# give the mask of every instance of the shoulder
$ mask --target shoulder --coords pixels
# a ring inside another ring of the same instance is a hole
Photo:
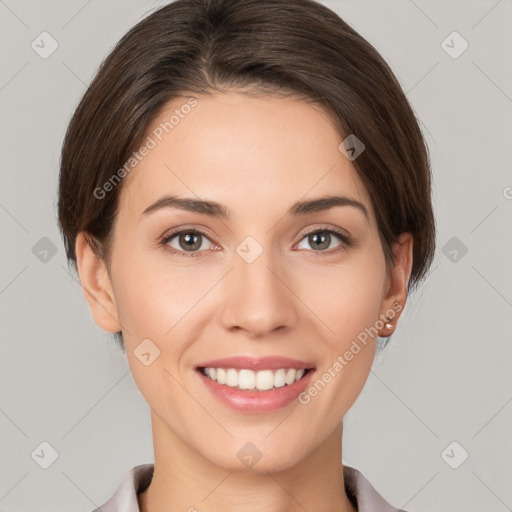
[[[349,496],[356,500],[358,512],[408,512],[404,510],[396,508],[386,501],[384,497],[378,493],[376,489],[372,485],[360,471],[350,466],[344,465],[344,474],[345,488]]]
[[[105,503],[91,512],[141,512],[138,505],[137,494],[148,487],[153,475],[154,463],[138,465],[134,467],[126,474],[112,497]]]

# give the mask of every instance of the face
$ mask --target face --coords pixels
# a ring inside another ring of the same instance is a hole
[[[263,455],[254,470],[273,471],[292,466],[322,444],[334,431],[359,394],[369,374],[375,351],[375,325],[382,332],[382,315],[403,298],[411,262],[399,256],[395,274],[388,275],[371,200],[350,161],[337,149],[342,140],[325,111],[300,101],[267,96],[257,98],[237,93],[196,96],[197,104],[166,134],[157,128],[188,100],[173,100],[155,120],[148,134],[157,143],[123,181],[116,221],[108,288],[112,302],[99,310],[98,301],[89,300],[98,325],[115,333],[122,324],[128,362],[136,383],[158,421],[159,435],[176,439],[217,466],[240,470],[241,464],[237,452],[250,441]],[[300,388],[301,396],[277,406],[241,410],[225,402],[196,367],[202,363],[234,356],[262,357],[281,356],[308,363],[307,385]],[[158,202],[166,196],[217,203],[216,208],[206,205],[191,211],[185,203]],[[342,197],[332,204],[309,202],[328,197]],[[409,255],[411,246],[406,244],[402,254]],[[111,306],[112,316],[103,312]]]

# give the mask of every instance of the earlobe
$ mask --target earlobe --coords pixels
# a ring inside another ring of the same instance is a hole
[[[107,332],[117,332],[121,330],[121,326],[119,321],[117,308],[110,278],[104,261],[95,254],[88,240],[85,232],[80,232],[77,236],[75,247],[77,267],[82,288],[87,301],[96,324]]]
[[[390,336],[396,328],[398,319],[405,306],[407,298],[408,286],[412,268],[413,256],[413,237],[411,233],[402,233],[393,247],[394,261],[394,265],[391,270],[391,278],[388,280],[389,286],[383,297],[381,315],[385,322],[384,327],[378,335],[385,337]]]

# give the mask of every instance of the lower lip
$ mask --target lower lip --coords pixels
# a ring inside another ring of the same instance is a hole
[[[299,380],[289,385],[285,385],[281,387],[264,391],[244,390],[240,390],[236,388],[221,384],[204,375],[199,368],[197,372],[204,383],[216,398],[233,409],[240,412],[255,413],[262,413],[274,411],[291,403],[306,389],[314,372],[312,368]]]

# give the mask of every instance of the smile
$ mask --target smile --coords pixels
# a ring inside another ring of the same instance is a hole
[[[269,369],[254,371],[250,369],[220,368],[208,367],[206,368],[201,368],[202,373],[206,376],[220,384],[241,390],[251,390],[266,391],[275,388],[279,388],[288,385],[288,386],[301,379],[306,373],[307,369],[281,368],[275,370]]]
[[[255,371],[247,369],[240,369],[212,367],[198,367],[195,372],[198,376],[204,389],[220,404],[240,413],[268,413],[282,408],[298,400],[298,396],[308,387],[315,372],[314,368],[305,369],[281,368],[274,370],[263,370]]]

